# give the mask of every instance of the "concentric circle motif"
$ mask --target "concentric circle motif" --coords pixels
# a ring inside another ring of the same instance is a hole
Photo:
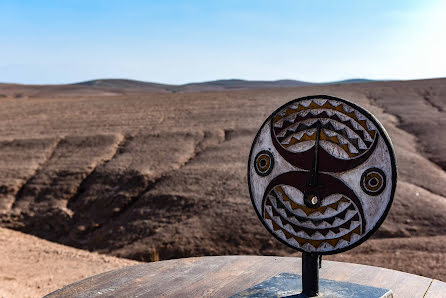
[[[383,171],[378,168],[371,168],[369,169],[368,169],[362,174],[361,179],[361,187],[364,192],[370,195],[374,196],[378,195],[383,192],[386,186],[386,177]]]
[[[265,150],[259,152],[256,157],[255,160],[255,164],[254,166],[257,174],[264,177],[270,174],[274,166],[274,159],[272,155],[269,151]]]
[[[382,126],[375,117],[360,107],[343,99],[322,95],[299,98],[282,106],[267,118],[254,139],[249,158],[248,175],[249,190],[254,208],[264,226],[280,241],[300,251],[322,254],[332,254],[347,250],[362,243],[376,231],[386,217],[393,199],[396,183],[396,167],[394,153],[389,137]]]

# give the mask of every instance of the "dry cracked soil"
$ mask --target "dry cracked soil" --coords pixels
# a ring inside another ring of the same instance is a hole
[[[379,266],[408,272],[446,281],[446,131],[446,79],[376,82],[251,89],[240,86],[234,89],[170,90],[155,86],[144,88],[115,84],[93,86],[81,85],[35,86],[0,84],[0,227],[12,236],[0,238],[3,247],[9,247],[16,236],[10,229],[83,250],[141,261],[150,261],[193,256],[238,254],[276,255],[298,255],[271,237],[258,220],[249,197],[246,174],[249,150],[257,130],[269,114],[286,102],[305,95],[326,94],[341,97],[365,107],[381,121],[392,139],[397,157],[399,177],[394,203],[385,222],[369,241],[348,252],[326,258],[331,259]],[[32,264],[24,261],[22,270],[31,270]],[[10,282],[16,282],[15,277],[9,276]]]

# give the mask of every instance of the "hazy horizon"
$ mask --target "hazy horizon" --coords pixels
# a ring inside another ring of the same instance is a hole
[[[63,85],[78,84],[96,81],[118,80],[129,81],[133,81],[137,82],[158,84],[165,85],[180,85],[195,84],[215,82],[226,81],[236,81],[259,82],[268,82],[289,81],[293,81],[312,84],[318,84],[333,83],[352,80],[355,81],[357,80],[362,81],[395,81],[391,79],[372,80],[365,78],[348,78],[343,80],[322,82],[313,82],[305,80],[296,80],[287,78],[266,80],[262,79],[256,80],[252,80],[240,78],[229,78],[215,79],[200,81],[195,81],[187,82],[180,84],[171,84],[163,82],[155,81],[148,81],[136,79],[132,79],[123,77],[106,77],[102,78],[95,78],[78,81],[56,84],[49,83],[45,84],[31,84],[15,82],[0,82],[0,84],[12,84],[35,85]],[[435,78],[427,78],[430,79],[437,79]]]
[[[176,84],[172,84],[158,81],[147,81],[136,79],[123,78],[111,77],[106,77],[102,78],[95,78],[72,82],[62,83],[41,83],[43,84],[35,83],[5,82],[1,81],[0,80],[0,84],[35,85],[69,85],[78,84],[96,81],[118,80],[129,81],[133,81],[137,82],[155,84],[166,85],[179,86],[193,84],[199,84],[216,82],[227,81],[235,81],[258,82],[268,82],[289,81],[293,81],[311,84],[333,84],[351,81],[354,83],[361,82],[389,82],[394,81],[429,80],[442,79],[446,77],[419,78],[413,79],[372,79],[357,77],[350,78],[334,81],[315,82],[306,80],[296,80],[287,78],[266,80],[265,79],[253,80],[246,79],[240,78],[230,78],[216,79],[201,81],[194,81]]]

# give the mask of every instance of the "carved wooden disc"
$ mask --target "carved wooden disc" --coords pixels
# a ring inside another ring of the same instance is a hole
[[[397,176],[395,159],[392,144],[384,128],[374,116],[360,107],[343,99],[322,95],[298,98],[281,107],[268,117],[255,137],[250,153],[248,169],[248,180],[251,198],[257,214],[264,225],[277,239],[290,246],[301,251],[322,254],[333,254],[353,248],[364,241],[376,231],[386,217],[393,199]]]

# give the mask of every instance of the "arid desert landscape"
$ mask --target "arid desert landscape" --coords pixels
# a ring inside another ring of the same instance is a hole
[[[195,256],[246,254],[292,256],[301,255],[276,240],[265,230],[256,215],[249,196],[247,181],[248,154],[254,137],[262,123],[276,108],[293,99],[307,95],[324,94],[340,97],[358,104],[373,113],[381,122],[391,137],[396,153],[399,176],[394,202],[385,222],[370,240],[345,253],[324,257],[325,259],[373,265],[404,271],[446,281],[446,78],[410,81],[351,81],[329,84],[312,84],[294,81],[258,82],[231,80],[176,86],[124,80],[100,80],[68,85],[34,85],[0,84],[0,251],[3,257],[0,261],[0,296],[41,296],[62,286],[93,274],[136,263]]]

